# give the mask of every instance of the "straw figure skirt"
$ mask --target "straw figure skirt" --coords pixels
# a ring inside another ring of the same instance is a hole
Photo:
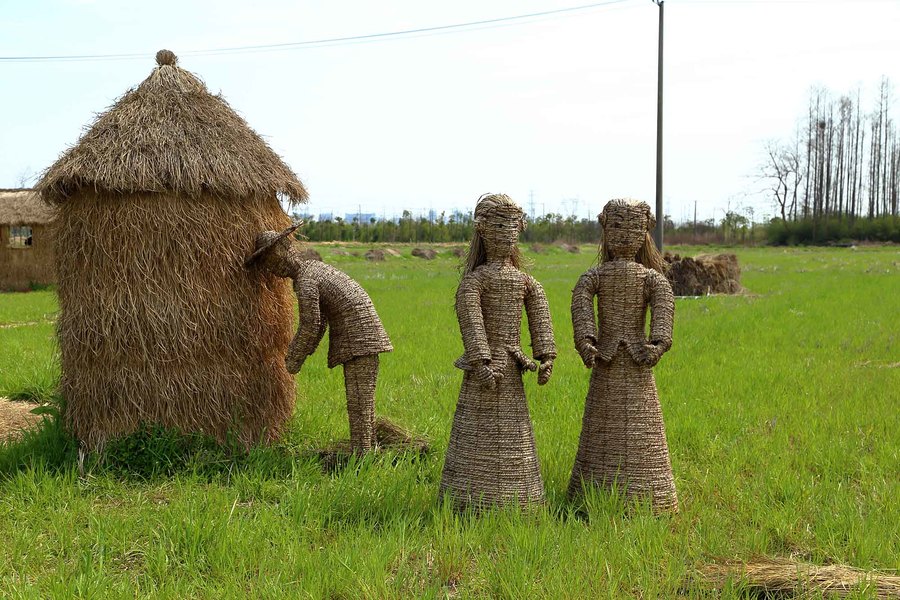
[[[571,497],[580,493],[584,484],[610,487],[615,484],[630,497],[649,497],[655,511],[677,511],[677,498],[658,395],[651,365],[641,360],[647,348],[656,353],[652,364],[671,346],[674,305],[671,287],[662,274],[630,261],[611,261],[585,273],[573,292],[572,315],[576,346],[583,350],[587,341],[598,350],[591,374],[578,450],[568,490]],[[649,340],[645,332],[645,318],[648,305],[652,311]],[[593,314],[593,297],[598,297],[599,331]]]
[[[534,357],[539,359],[556,357],[548,304],[541,286],[530,276],[509,265],[484,265],[464,277],[457,292],[456,309],[466,353],[454,363],[465,372],[453,423],[440,488],[460,510],[470,506],[476,510],[492,505],[516,502],[523,505],[544,500],[544,492],[533,432],[522,380],[522,371],[535,367],[520,349],[520,327],[523,304],[527,315]],[[475,365],[487,364],[496,376],[502,375],[492,388],[476,377]]]

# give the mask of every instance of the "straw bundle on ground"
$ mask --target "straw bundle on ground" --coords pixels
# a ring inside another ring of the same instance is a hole
[[[304,247],[297,250],[298,254],[302,260],[310,260],[321,261],[323,260],[321,255],[318,251],[313,248],[309,247]]]
[[[538,371],[538,384],[546,384],[550,377],[556,353],[548,303],[542,287],[534,278],[520,270],[522,258],[516,242],[524,224],[522,211],[507,195],[482,196],[475,209],[475,232],[456,297],[456,310],[465,352],[454,364],[464,372],[440,486],[441,494],[446,494],[457,509],[480,509],[499,504],[517,503],[523,506],[544,500],[543,483],[523,383],[524,371]],[[527,357],[521,347],[520,331],[523,306],[527,316],[533,356],[541,365]]]
[[[701,576],[709,584],[721,588],[730,581],[749,592],[770,596],[789,597],[821,594],[826,597],[840,598],[858,595],[862,591],[877,598],[900,598],[900,577],[862,570],[840,565],[818,566],[806,563],[800,563],[787,559],[765,559],[748,563],[712,564],[701,569]]]
[[[411,255],[415,257],[421,258],[427,260],[433,260],[437,256],[437,252],[433,249],[429,248],[417,248],[412,249]]]
[[[385,261],[385,251],[378,249],[371,249],[364,254],[365,258],[370,261]]]
[[[675,296],[699,296],[711,294],[736,294],[742,290],[740,283],[740,268],[735,254],[701,255],[694,258],[678,256],[667,253],[664,258],[668,264],[668,270],[666,274],[672,284]]]
[[[428,439],[416,435],[388,419],[383,417],[376,417],[374,423],[375,440],[376,444],[374,450],[376,454],[384,451],[422,456],[430,451],[430,443]],[[320,460],[323,470],[329,472],[339,469],[346,465],[354,455],[359,456],[361,452],[348,440],[342,440],[320,449],[314,449],[311,453]]]
[[[67,403],[65,423],[89,450],[109,439],[135,431],[143,422],[208,434],[222,441],[231,433],[244,445],[274,439],[289,416],[294,404],[293,380],[282,361],[291,337],[292,300],[288,281],[243,268],[259,231],[282,228],[291,222],[276,199],[279,193],[292,202],[304,202],[308,194],[290,169],[221,97],[210,95],[199,78],[178,67],[171,51],[160,51],[152,74],[100,116],[80,140],[49,168],[37,187],[44,199],[58,207],[56,230],[60,309],[58,335],[62,358],[62,391]]]

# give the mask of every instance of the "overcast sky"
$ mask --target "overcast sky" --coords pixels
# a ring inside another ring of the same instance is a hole
[[[130,2],[107,0],[32,1],[0,0],[4,34],[0,39],[0,57],[138,53],[141,57],[127,60],[0,62],[0,187],[13,187],[49,166],[93,118],[152,71],[156,49],[168,48],[180,55],[180,65],[200,76],[214,93],[221,93],[296,171],[311,193],[309,212],[376,212],[471,209],[481,192],[504,191],[534,211],[595,216],[610,197],[632,196],[653,203],[655,193],[656,73],[658,8],[648,0],[623,0],[600,7],[498,24],[366,43],[349,43],[275,51],[191,56],[190,51],[362,35],[498,18],[589,4],[589,0],[460,0],[444,3],[408,0],[362,1],[177,1]],[[900,0],[668,0],[665,4],[665,211],[679,220],[692,216],[695,200],[700,218],[721,217],[724,209],[753,206],[759,216],[772,210],[755,175],[765,140],[789,137],[804,112],[810,88],[820,84],[839,94],[860,87],[868,110],[882,75],[900,84]]]

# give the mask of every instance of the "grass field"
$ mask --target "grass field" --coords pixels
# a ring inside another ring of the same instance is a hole
[[[900,570],[900,253],[896,248],[739,250],[747,296],[677,300],[675,346],[655,369],[682,511],[675,517],[653,517],[645,506],[625,507],[617,497],[594,493],[581,507],[568,504],[564,494],[576,447],[588,377],[571,344],[570,289],[593,259],[593,253],[533,255],[532,272],[547,290],[560,354],[550,384],[539,388],[530,374],[526,382],[548,499],[547,506],[529,515],[502,509],[474,518],[456,516],[436,503],[437,488],[461,375],[451,364],[462,350],[452,304],[458,273],[449,252],[430,262],[405,256],[374,264],[319,246],[324,257],[360,281],[372,297],[397,350],[382,357],[377,411],[435,440],[433,453],[423,459],[370,457],[335,474],[323,474],[306,449],[348,435],[341,369],[327,370],[323,347],[298,374],[297,411],[284,441],[275,447],[234,455],[165,434],[138,436],[112,449],[107,460],[79,478],[73,448],[53,426],[0,450],[0,596],[13,598],[184,597],[324,597],[335,598],[462,597],[543,598],[711,596],[695,575],[700,567],[714,561],[772,556],[890,571]],[[53,338],[54,292],[0,295],[0,396],[45,397],[53,393],[58,366]],[[715,597],[743,597],[747,591],[736,585],[715,593]]]

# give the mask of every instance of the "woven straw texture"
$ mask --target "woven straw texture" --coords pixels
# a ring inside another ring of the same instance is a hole
[[[278,276],[293,278],[299,309],[299,322],[297,331],[288,348],[285,362],[289,372],[298,373],[307,357],[316,350],[326,331],[330,326],[328,361],[329,369],[343,364],[352,447],[366,452],[375,446],[374,424],[375,420],[374,398],[379,365],[378,353],[392,351],[392,345],[370,298],[360,285],[340,270],[320,261],[303,259],[302,251],[289,238],[277,242],[261,260],[261,266]],[[278,234],[268,230],[257,237],[257,248],[261,248]]]
[[[652,368],[671,346],[674,317],[674,299],[670,285],[663,274],[635,261],[635,256],[658,256],[647,233],[652,228],[652,218],[646,203],[617,200],[606,205],[601,219],[604,229],[604,262],[581,276],[573,292],[571,308],[576,349],[592,372],[578,450],[569,487],[570,496],[578,495],[585,483],[609,487],[615,484],[629,496],[649,497],[656,511],[677,511],[677,500],[661,411]],[[650,336],[645,335],[647,307],[651,310]],[[597,301],[597,320],[594,314],[594,297]]]
[[[521,211],[507,196],[494,195],[481,198],[475,212],[476,228],[465,273],[456,294],[456,309],[465,352],[454,364],[465,371],[455,414],[440,487],[458,509],[472,508],[476,510],[492,505],[517,502],[523,505],[544,500],[544,492],[532,427],[523,387],[522,374],[524,370],[538,370],[540,384],[548,382],[556,354],[549,309],[543,290],[539,283],[519,269],[516,240],[524,224]],[[523,353],[520,346],[520,328],[523,305],[526,311],[534,357],[541,363],[540,367]]]

